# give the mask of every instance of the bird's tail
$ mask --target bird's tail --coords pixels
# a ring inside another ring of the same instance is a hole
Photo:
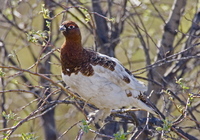
[[[156,116],[159,116],[160,118],[165,120],[165,117],[160,111],[150,100],[146,99],[146,103],[149,107],[153,109],[154,113],[156,113]],[[151,112],[150,112],[151,113]],[[153,113],[152,114],[153,114]],[[155,114],[154,115],[155,115]]]
[[[165,119],[165,117],[159,110],[150,100],[142,98],[143,99],[140,99],[137,105],[137,107],[138,107],[145,110],[150,113],[156,116],[157,117],[164,119]]]
[[[141,94],[137,97],[138,101],[137,106],[138,107],[145,110],[150,113],[160,118],[165,119],[165,117],[159,110],[151,101],[147,99]]]

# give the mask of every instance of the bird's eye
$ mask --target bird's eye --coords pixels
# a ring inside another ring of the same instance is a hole
[[[71,25],[67,27],[69,28],[67,29],[74,29],[76,27],[72,25]]]

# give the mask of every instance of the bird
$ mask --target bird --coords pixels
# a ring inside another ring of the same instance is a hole
[[[123,107],[131,106],[139,108],[151,113],[152,114],[157,115],[157,111],[150,106],[144,97],[143,93],[147,91],[147,89],[143,82],[136,79],[133,74],[120,63],[116,58],[105,55],[90,49],[87,49],[82,46],[81,39],[82,38],[80,28],[75,22],[71,21],[64,21],[60,26],[59,30],[63,33],[65,40],[61,47],[60,52],[60,57],[62,69],[62,79],[70,89],[72,91],[80,96],[87,102],[95,106],[99,109],[95,113],[95,121],[103,120],[110,115],[113,109],[119,109]]]

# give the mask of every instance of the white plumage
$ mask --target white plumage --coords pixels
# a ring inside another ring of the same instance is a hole
[[[91,63],[91,65],[94,70],[94,75],[90,76],[86,76],[84,75],[80,72],[77,74],[72,73],[70,76],[62,74],[62,77],[65,83],[69,86],[71,90],[77,93],[87,101],[87,102],[92,104],[99,108],[100,110],[97,115],[98,116],[95,116],[97,120],[100,118],[104,119],[109,115],[110,115],[112,109],[117,109],[121,108],[125,106],[132,106],[140,108],[152,113],[155,114],[155,113],[152,108],[148,107],[145,103],[138,99],[138,96],[143,93],[146,89],[145,85],[141,82],[136,79],[133,75],[129,75],[125,70],[123,66],[121,65],[117,59],[103,55],[98,53],[99,57],[106,57],[117,63],[116,64],[115,69],[116,70],[112,71],[103,67],[99,65],[93,66]],[[130,83],[127,84],[123,79],[124,75],[130,79]],[[128,92],[132,94],[132,96],[127,96]]]
[[[97,112],[95,120],[97,120],[101,118],[104,119],[110,114],[112,109],[117,109],[121,108],[125,106],[132,106],[140,108],[145,110],[153,114],[157,114],[155,112],[145,101],[142,94],[147,90],[144,84],[136,79],[127,69],[125,69],[117,59],[89,50],[84,49],[81,44],[81,36],[79,28],[74,22],[70,21],[68,22],[63,22],[63,23],[60,29],[62,30],[66,40],[65,41],[61,48],[62,77],[65,83],[69,86],[71,90],[77,93],[89,103],[94,105],[99,108],[99,111]]]

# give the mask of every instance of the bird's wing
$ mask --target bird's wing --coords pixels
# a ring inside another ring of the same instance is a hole
[[[94,57],[96,58],[92,58],[94,62],[92,63],[95,74],[99,75],[101,77],[105,78],[109,81],[119,86],[123,89],[126,90],[134,91],[138,91],[140,92],[135,92],[134,95],[136,97],[142,92],[146,91],[146,86],[141,82],[136,79],[131,73],[131,72],[124,68],[118,60],[114,58],[104,55],[97,53],[98,54]]]

